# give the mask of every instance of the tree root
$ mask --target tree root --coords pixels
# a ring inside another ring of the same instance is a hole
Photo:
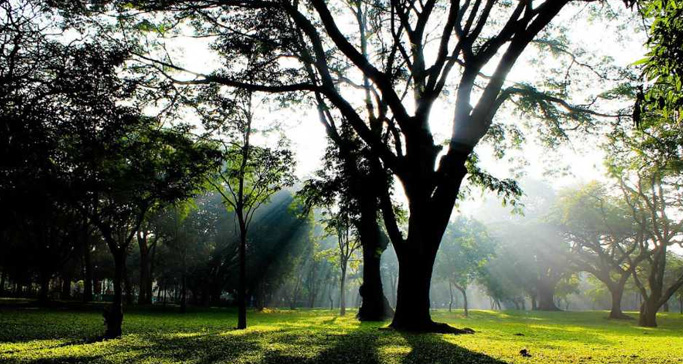
[[[399,331],[419,333],[431,333],[454,334],[458,335],[461,334],[473,334],[476,332],[470,328],[464,328],[462,329],[456,328],[445,323],[440,323],[431,321],[425,324],[405,326],[392,323],[389,328]]]

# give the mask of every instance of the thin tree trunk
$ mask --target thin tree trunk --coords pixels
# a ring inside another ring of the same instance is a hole
[[[143,305],[152,304],[152,284],[150,268],[150,250],[147,241],[146,233],[138,233],[138,241],[140,256],[139,289],[138,304]]]
[[[246,308],[246,227],[245,229],[240,213],[240,234],[239,259],[239,272],[238,293],[237,297],[238,303],[238,322],[237,329],[246,329],[247,325]]]
[[[67,299],[71,298],[71,278],[70,274],[66,273],[62,274],[62,284],[61,295],[61,299]]]
[[[6,275],[4,268],[3,268],[1,273],[0,276],[0,297],[4,295],[5,291]]]
[[[456,287],[461,293],[463,297],[463,303],[464,313],[465,317],[468,317],[469,314],[468,309],[468,300],[465,287],[461,287],[457,285],[456,286]]]
[[[92,262],[91,255],[91,245],[90,247],[88,236],[86,236],[82,247],[83,251],[84,278],[84,287],[83,302],[89,302],[93,300],[93,285],[94,281],[93,276],[94,275]]]
[[[452,287],[452,283],[450,280],[448,281],[450,300],[449,299],[448,309],[449,313],[452,312],[452,308],[454,301],[453,291]]]
[[[346,312],[346,299],[345,292],[346,270],[346,266],[347,262],[343,260],[341,269],[340,288],[340,316],[344,316]]]
[[[126,304],[128,305],[132,305],[133,303],[133,290],[132,285],[129,274],[128,275],[128,270],[126,266],[124,266],[124,271],[123,275],[124,279],[125,299]]]
[[[181,284],[180,299],[180,312],[184,314],[187,310],[187,282],[186,273],[184,269],[184,271],[181,280],[182,280]]]
[[[50,274],[45,270],[41,270],[40,277],[40,288],[39,301],[43,303],[47,302],[49,299],[49,292]]]

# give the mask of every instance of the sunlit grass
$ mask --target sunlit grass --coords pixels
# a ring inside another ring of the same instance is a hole
[[[554,312],[550,313],[507,311],[472,311],[467,319],[459,312],[434,311],[435,320],[448,322],[455,326],[473,328],[477,333],[473,335],[405,334],[389,330],[380,330],[386,323],[360,323],[354,319],[354,311],[343,318],[328,310],[276,310],[263,313],[250,312],[248,330],[233,330],[236,323],[235,311],[227,309],[194,310],[182,315],[172,310],[128,310],[124,322],[124,335],[121,339],[101,342],[92,342],[103,330],[101,314],[95,310],[75,310],[4,308],[0,306],[0,362],[94,362],[111,363],[134,362],[163,363],[503,363],[683,363],[683,316],[673,313],[660,315],[658,329],[646,329],[635,326],[635,321],[609,321],[606,312]],[[526,349],[533,355],[527,359],[519,354],[520,349]]]

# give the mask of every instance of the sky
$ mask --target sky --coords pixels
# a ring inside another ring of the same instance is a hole
[[[511,152],[514,161],[492,159],[489,146],[478,146],[476,150],[482,160],[482,166],[498,177],[509,177],[520,171],[529,178],[546,180],[556,188],[584,183],[596,179],[604,181],[603,154],[597,146],[602,141],[599,135],[584,135],[572,135],[569,142],[552,151],[539,145],[531,135],[520,151]],[[626,67],[644,56],[645,51],[642,45],[645,39],[643,33],[632,30],[639,25],[635,19],[611,21],[594,20],[587,8],[571,8],[553,22],[555,32],[559,32],[572,44],[584,51],[582,59],[592,62],[607,61],[620,67]],[[304,179],[320,167],[326,144],[324,129],[318,120],[317,111],[301,108],[294,110],[261,109],[257,113],[256,118],[266,123],[276,120],[282,124],[284,132],[289,139],[297,161],[297,174],[300,179]],[[208,73],[220,62],[217,56],[208,50],[208,41],[204,39],[176,38],[169,49],[176,63],[198,73]],[[563,71],[562,65],[568,62],[566,57],[543,56],[533,49],[528,49],[508,76],[508,84],[515,82],[534,82],[543,79],[544,73],[556,67]],[[450,122],[444,122],[443,114],[448,121],[452,121],[452,100],[447,98],[435,105],[432,114],[431,126],[437,140],[450,134]],[[482,198],[478,197],[461,202],[460,209],[464,211],[475,209],[483,203]],[[516,123],[522,122],[523,117],[502,109],[497,117]],[[619,0],[609,4],[623,16],[632,15]],[[566,172],[548,176],[548,168],[562,169]],[[581,71],[581,67],[573,66],[572,71]],[[597,108],[609,108],[615,105],[602,105]],[[597,92],[589,88],[586,93]]]

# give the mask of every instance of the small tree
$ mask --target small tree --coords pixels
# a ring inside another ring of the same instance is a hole
[[[261,147],[253,144],[252,138],[255,132],[254,123],[253,97],[251,92],[235,92],[230,99],[222,96],[217,89],[209,87],[204,94],[204,104],[198,105],[197,109],[202,114],[206,126],[215,125],[219,127],[217,137],[223,145],[223,163],[213,179],[209,180],[210,184],[220,193],[227,208],[235,212],[239,231],[239,277],[237,297],[238,309],[238,330],[247,328],[246,313],[247,294],[246,289],[246,262],[248,231],[253,217],[258,208],[268,201],[272,195],[281,189],[293,185],[295,180],[294,173],[295,162],[291,153],[281,140],[277,148]],[[218,118],[212,115],[214,111],[218,114]]]
[[[344,316],[346,311],[346,291],[347,271],[351,260],[361,246],[357,231],[352,223],[350,213],[341,207],[338,211],[334,212],[329,209],[326,212],[323,221],[325,225],[325,230],[327,235],[336,237],[337,243],[337,252],[339,261],[340,275],[340,316]]]
[[[459,217],[449,225],[444,236],[435,266],[435,272],[438,277],[448,282],[450,296],[449,312],[453,302],[452,288],[454,287],[462,294],[465,316],[468,316],[468,301],[466,292],[468,287],[480,274],[483,267],[492,257],[494,253],[495,243],[488,235],[484,225],[475,220]]]

